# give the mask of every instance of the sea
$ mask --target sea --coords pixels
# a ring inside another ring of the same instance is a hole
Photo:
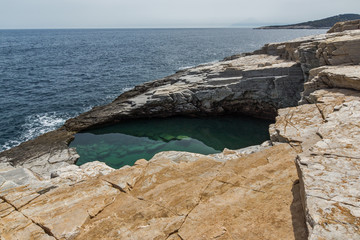
[[[177,71],[204,63],[215,62],[228,56],[258,49],[266,43],[284,41],[299,37],[325,33],[327,30],[261,30],[238,28],[218,28],[216,29],[71,29],[27,30],[0,30],[0,151],[4,151],[23,142],[60,127],[66,120],[91,109],[92,107],[109,103],[119,95],[139,84],[164,77]]]

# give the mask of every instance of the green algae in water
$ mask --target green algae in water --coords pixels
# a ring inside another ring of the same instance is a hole
[[[97,160],[101,161],[114,168],[120,168],[125,165],[133,165],[136,160],[143,158],[149,160],[157,153],[164,151],[184,151],[205,154],[220,153],[224,148],[233,149],[237,149],[253,145],[259,144],[269,139],[268,128],[270,121],[241,116],[223,116],[221,117],[195,118],[178,117],[158,119],[144,119],[128,121],[115,125],[76,134],[75,139],[70,145],[70,147],[75,147],[80,156],[77,165],[81,165],[85,163]]]

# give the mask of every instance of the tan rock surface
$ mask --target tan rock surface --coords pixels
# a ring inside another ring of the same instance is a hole
[[[339,22],[334,25],[328,32],[328,33],[341,32],[348,30],[353,30],[360,29],[360,20],[352,20],[354,21]]]
[[[70,185],[61,185],[39,194],[24,205],[14,208],[10,206],[17,200],[6,196],[12,196],[8,191],[0,205],[1,221],[0,235],[7,239],[14,239],[5,235],[14,230],[18,234],[28,234],[30,240],[42,237],[61,239],[129,239],[251,239],[256,236],[262,239],[306,239],[305,221],[300,200],[296,170],[293,163],[297,153],[287,144],[280,144],[261,151],[239,157],[236,151],[227,153],[230,160],[223,162],[217,161],[215,157],[198,154],[190,159],[188,153],[173,152],[161,153],[148,162],[140,161],[133,167],[125,167],[103,176],[88,178]],[[14,192],[19,193],[21,189],[15,188]],[[16,229],[26,229],[23,233]]]
[[[137,181],[133,189],[127,193],[120,194],[113,204],[83,226],[83,230],[77,239],[96,239],[100,237],[104,239],[252,239],[256,237],[262,239],[294,239],[294,227],[297,231],[297,239],[305,239],[304,224],[301,205],[296,182],[297,176],[293,163],[296,154],[287,144],[283,144],[269,148],[264,151],[221,163],[204,156],[200,156],[194,161],[169,162],[165,154],[150,161],[142,178]]]
[[[334,88],[327,90],[319,90],[310,94],[308,99],[314,104],[308,104],[280,111],[276,123],[273,127],[274,137],[291,143],[295,142],[301,147],[302,151],[297,158],[297,162],[307,222],[310,234],[308,239],[360,239],[360,180],[359,171],[360,167],[358,141],[360,141],[360,130],[358,123],[360,116],[360,95],[358,91]],[[338,81],[338,73],[345,79],[354,78],[360,66],[331,69],[327,72],[329,77],[335,76],[331,81],[342,85],[344,81]],[[310,119],[310,121],[301,121],[305,119]],[[297,119],[301,116],[301,120]]]

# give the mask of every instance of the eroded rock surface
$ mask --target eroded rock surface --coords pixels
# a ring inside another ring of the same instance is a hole
[[[348,30],[353,30],[360,29],[360,19],[358,20],[357,20],[342,22],[336,23],[328,32],[328,33],[341,32]]]
[[[327,67],[316,70],[318,74],[309,83],[313,92],[309,93],[309,89],[305,86],[307,91],[306,101],[311,104],[280,110],[276,123],[272,127],[272,139],[283,142],[287,142],[296,147],[301,152],[297,157],[296,161],[299,172],[302,196],[310,235],[310,239],[360,239],[360,177],[359,170],[360,164],[358,143],[360,139],[360,129],[359,125],[360,113],[360,95],[358,83],[360,79],[360,66],[346,66],[342,67]],[[317,90],[313,86],[318,86],[323,84],[333,88]]]
[[[35,239],[39,236],[50,239],[202,239],[251,239],[255,238],[266,239],[306,239],[306,231],[294,161],[296,153],[287,143],[271,147],[267,146],[264,150],[250,154],[226,151],[229,160],[225,162],[218,161],[219,156],[206,156],[194,153],[190,159],[188,153],[173,152],[157,154],[151,161],[139,160],[134,167],[125,167],[107,174],[72,180],[67,179],[66,184],[60,184],[56,178],[47,181],[50,187],[34,189],[22,186],[1,192],[1,213],[0,234],[6,239],[16,239],[16,235],[11,234],[14,229],[25,229],[23,234],[30,234],[27,239]],[[31,234],[26,230],[29,223],[32,228]]]

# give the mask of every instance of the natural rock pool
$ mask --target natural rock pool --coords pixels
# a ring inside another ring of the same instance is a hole
[[[125,165],[133,165],[136,160],[143,158],[149,160],[157,153],[164,151],[184,151],[196,153],[207,154],[219,153],[225,148],[232,149],[236,149],[259,144],[269,139],[268,128],[271,121],[251,118],[242,116],[223,116],[219,117],[195,118],[179,117],[175,117],[163,119],[142,119],[123,122],[119,124],[76,134],[74,140],[69,147],[75,147],[80,157],[76,164],[79,165],[96,160],[101,161],[114,168],[120,168]]]

